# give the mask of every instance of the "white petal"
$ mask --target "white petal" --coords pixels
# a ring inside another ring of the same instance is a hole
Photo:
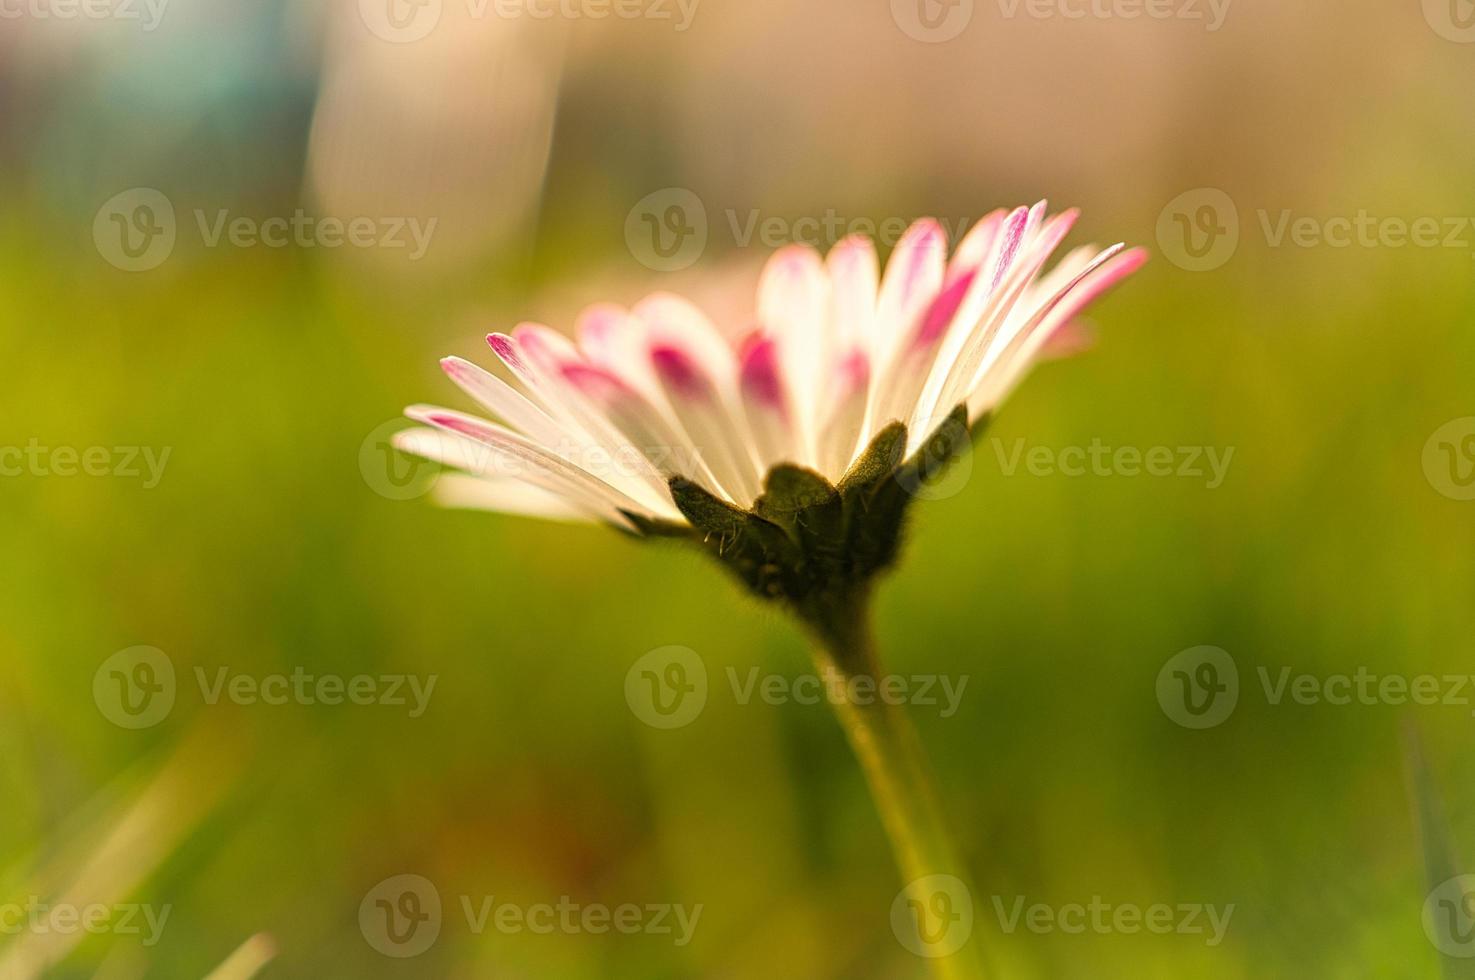
[[[610,304],[599,304],[585,309],[576,321],[576,333],[581,349],[589,363],[611,372],[642,393],[660,408],[661,403],[658,385],[650,366],[647,354],[649,347],[649,329],[644,321],[623,308]]]
[[[831,388],[835,395],[828,418],[821,431],[819,450],[819,471],[832,482],[838,482],[862,446],[862,428],[866,415],[870,368],[868,359],[863,350],[856,348],[837,367],[837,376],[832,382]]]
[[[946,234],[938,222],[930,218],[916,221],[901,238],[887,264],[880,288],[876,326],[877,342],[874,353],[882,374],[927,305],[941,287],[944,279],[947,244]]]
[[[455,432],[430,426],[408,428],[395,434],[391,441],[396,449],[480,478],[496,481],[516,480],[532,484],[567,499],[572,504],[614,514],[616,509],[610,497],[589,487],[585,483],[549,469],[532,466],[522,459]],[[412,406],[409,411],[420,412],[422,407]],[[436,411],[427,407],[423,411]]]
[[[966,268],[976,268],[982,264],[990,252],[1007,212],[1003,208],[990,213],[973,225],[958,244],[948,265],[947,273],[949,277]]]
[[[977,385],[976,379],[1001,349],[1008,345],[1013,331],[1030,316],[1018,304],[1027,287],[1033,269],[1055,245],[1068,227],[1068,219],[1051,226],[1050,234],[1040,236],[1039,248],[1018,266],[1015,276],[1004,279],[990,297],[983,314],[965,337],[957,352],[939,360],[929,384],[933,387],[919,401],[918,415],[943,413],[968,396]]]
[[[635,389],[614,373],[593,365],[575,364],[564,367],[564,375],[595,409],[603,414],[664,478],[678,476],[697,482],[713,493],[720,492],[715,477],[685,435]]]
[[[894,419],[900,406],[893,383],[900,373],[916,371],[916,365],[907,363],[910,340],[943,285],[946,266],[946,234],[934,219],[924,219],[912,224],[896,247],[886,268],[879,295],[876,329],[877,340],[871,361],[872,377],[865,426],[866,435],[873,434]]]
[[[494,511],[519,516],[526,516],[573,523],[596,523],[596,519],[584,509],[571,503],[565,498],[525,482],[514,480],[493,480],[461,474],[446,473],[437,480],[432,495],[436,502],[445,507]],[[621,518],[625,526],[631,526]]]
[[[539,324],[521,324],[513,332],[512,338],[538,382],[546,400],[584,436],[586,441],[622,462],[604,475],[605,481],[628,494],[643,498],[642,491],[663,499],[667,496],[666,480],[646,462],[644,454],[637,450],[601,412],[594,410],[569,381],[564,370],[568,365],[584,363],[577,349],[565,336]]]
[[[570,434],[541,408],[505,382],[471,362],[458,357],[448,357],[441,360],[441,367],[453,381],[486,409],[531,438],[546,445],[555,445]]]
[[[733,405],[723,395],[716,380],[709,375],[692,348],[675,343],[657,343],[651,350],[652,365],[683,431],[709,468],[723,493],[733,502],[747,506],[757,496],[760,486],[760,476],[747,439],[744,422]]]
[[[648,352],[654,346],[675,345],[686,351],[719,386],[730,388],[735,383],[736,361],[732,346],[704,313],[686,299],[671,293],[657,292],[636,303],[632,313],[644,322],[645,330],[641,338],[644,346],[639,355],[649,367]]]
[[[1136,270],[1146,261],[1147,253],[1139,248],[1121,252],[1119,245],[1108,250],[1057,294],[1011,337],[1008,345],[980,367],[974,378],[969,398],[970,418],[995,407],[1017,386],[1055,330],[1116,284]]]
[[[861,347],[869,356],[874,352],[876,313],[879,283],[879,266],[875,248],[871,240],[862,236],[850,236],[835,245],[826,258],[826,267],[831,283],[831,322],[838,351]]]
[[[739,382],[743,409],[755,450],[759,470],[765,473],[773,466],[782,462],[798,462],[800,458],[793,420],[794,405],[779,360],[777,340],[758,331],[746,341],[740,354]]]
[[[814,464],[820,406],[826,404],[833,341],[829,316],[829,279],[817,251],[806,245],[788,245],[774,254],[766,265],[759,284],[758,315],[762,329],[776,340],[781,369],[794,405],[793,423],[798,439],[799,463]]]
[[[958,308],[915,406],[909,425],[912,440],[921,440],[921,425],[951,411],[955,404],[946,399],[961,397],[956,389],[966,375],[961,369],[954,371],[961,359],[993,342],[997,333],[1014,315],[1019,305],[1029,301],[1031,285],[1038,272],[1073,225],[1077,214],[1073,209],[1053,218],[1033,235],[1030,228],[1039,222],[1041,204],[1027,213],[1017,209],[1003,226],[981,268],[989,270],[978,278]]]
[[[468,478],[500,484],[523,483],[564,500],[567,505],[593,518],[623,527],[631,527],[630,522],[604,494],[593,493],[577,481],[567,479],[551,472],[534,469],[523,462],[457,433],[430,427],[415,427],[395,434],[391,443],[400,451],[425,458],[467,474]],[[443,473],[437,479],[436,487],[453,474]]]
[[[638,501],[614,486],[607,477],[613,476],[616,463],[601,449],[592,446],[572,462],[516,433],[490,422],[450,410],[427,406],[413,406],[405,410],[407,416],[432,427],[464,436],[488,448],[487,460],[473,472],[502,477],[516,477],[554,491],[568,493],[581,503],[590,506],[604,505],[637,513],[669,515],[675,508],[671,503],[654,494],[641,494]],[[414,451],[432,458],[433,447],[417,447]]]

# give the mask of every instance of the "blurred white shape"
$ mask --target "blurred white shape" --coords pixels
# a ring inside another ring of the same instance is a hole
[[[251,937],[239,947],[215,970],[208,975],[204,980],[249,980],[276,956],[275,944],[267,934],[261,933]]]
[[[394,41],[356,3],[335,5],[311,135],[307,173],[310,196],[324,215],[436,221],[434,236],[420,266],[444,266],[472,258],[504,240],[523,225],[536,206],[548,160],[564,40],[560,25],[498,18],[479,7],[454,3],[435,8],[437,15],[427,31],[414,30]],[[356,251],[403,264],[404,254],[370,249]]]
[[[131,798],[119,802],[109,798],[87,808],[74,825],[58,832],[46,849],[53,857],[31,874],[4,876],[5,885],[15,898],[14,907],[24,907],[38,897],[48,908],[80,912],[90,906],[111,905],[131,895],[184,840],[213,809],[230,788],[240,767],[233,745],[217,731],[197,727],[156,770],[122,776]],[[27,928],[6,945],[0,959],[0,980],[30,980],[47,974],[51,967],[65,959],[89,932],[80,928]]]

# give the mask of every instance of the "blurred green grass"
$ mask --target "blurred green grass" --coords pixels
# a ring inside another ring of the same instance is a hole
[[[251,933],[274,935],[284,976],[921,976],[923,967],[891,939],[886,916],[898,883],[858,770],[825,707],[738,705],[718,695],[690,728],[663,733],[643,727],[623,701],[624,672],[644,652],[671,643],[697,649],[717,687],[727,666],[795,674],[809,669],[802,638],[782,619],[744,598],[700,556],[599,531],[437,509],[374,494],[357,467],[363,439],[411,401],[462,402],[435,365],[448,352],[487,362],[470,309],[516,307],[568,271],[556,229],[527,268],[509,261],[472,286],[398,291],[291,253],[196,257],[135,278],[26,238],[21,220],[0,243],[7,284],[0,320],[8,444],[172,446],[167,474],[155,490],[121,478],[4,478],[0,559],[11,573],[0,595],[0,868],[26,868],[56,847],[56,828],[118,773],[157,764],[197,725],[219,732],[239,776],[217,807],[133,897],[175,907],[164,942],[145,952],[150,976],[201,976]],[[1475,829],[1469,708],[1267,706],[1253,671],[1469,672],[1475,539],[1470,506],[1436,494],[1419,465],[1430,432],[1470,410],[1472,284],[1466,255],[1280,253],[1248,245],[1223,271],[1193,276],[1159,258],[1098,310],[1099,348],[1036,372],[979,445],[962,491],[919,508],[902,571],[884,586],[877,615],[891,669],[969,677],[958,714],[915,711],[976,880],[987,894],[1041,901],[1234,903],[1234,919],[1222,947],[1193,936],[1004,934],[982,900],[976,935],[1000,977],[1434,977],[1440,967],[1418,919],[1427,887],[1402,775],[1398,723],[1412,713],[1466,855]],[[135,733],[109,725],[90,700],[93,672],[110,653],[138,643],[164,649],[189,685],[188,670],[437,673],[439,685],[423,718],[385,707],[208,707],[184,695],[165,724]],[[358,934],[358,901],[376,881],[408,871],[434,879],[450,907],[461,893],[515,901],[702,902],[701,926],[686,949],[657,937],[472,935],[449,907],[440,941],[416,961],[382,958]],[[1011,444],[1235,447],[1223,487],[1181,478],[1003,475],[991,439]],[[1230,650],[1242,673],[1241,705],[1225,725],[1198,733],[1171,724],[1154,700],[1157,669],[1175,652],[1202,643]],[[88,940],[57,976],[90,976],[118,938]]]

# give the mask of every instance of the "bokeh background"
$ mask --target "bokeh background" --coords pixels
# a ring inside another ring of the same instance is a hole
[[[10,928],[0,938],[4,976],[202,977],[254,937],[221,976],[311,977],[924,977],[888,924],[899,881],[859,771],[827,707],[736,702],[726,670],[797,677],[810,669],[803,637],[694,554],[596,530],[439,509],[421,495],[435,476],[383,450],[405,403],[465,404],[436,367],[445,353],[490,362],[482,335],[529,318],[567,329],[582,304],[675,288],[741,330],[767,243],[740,234],[753,216],[828,245],[803,219],[966,221],[1040,196],[1085,210],[1073,240],[1145,244],[1154,261],[1095,311],[1097,347],[1036,371],[941,498],[921,506],[902,570],[880,592],[877,627],[892,670],[968,679],[956,714],[912,706],[978,890],[973,939],[997,978],[1459,977],[1472,960],[1441,954],[1422,917],[1431,886],[1475,861],[1475,684],[1458,704],[1272,704],[1258,674],[1469,675],[1475,631],[1475,337],[1474,32],[1464,0],[1181,4],[1016,5],[1003,0],[710,0],[635,4],[639,16],[595,18],[599,0],[567,0],[549,17],[464,0],[287,2],[13,0],[0,14],[0,445],[45,450],[0,480],[0,902],[168,906],[160,940]],[[461,910],[471,902],[702,905],[690,943],[659,935],[474,932]],[[1234,905],[1222,943],[1201,935],[1008,930],[995,910],[1026,902]],[[208,703],[194,677],[434,674],[429,706]],[[427,248],[211,243],[197,219],[290,217],[435,221]],[[1014,449],[1092,445],[1233,449],[1226,477],[1008,472]],[[626,671],[648,651],[675,643],[698,652],[712,681],[705,710],[683,729],[652,729],[626,702]],[[381,881],[408,873],[433,883],[444,905],[437,940],[414,959],[383,955],[361,925],[360,905]],[[1158,698],[1158,674],[1178,652],[1207,644],[1228,652],[1241,680],[1237,707],[1216,727],[1187,729]],[[103,665],[140,644],[163,652],[178,678],[173,709],[139,728],[117,725]],[[1439,222],[1438,241],[1324,239],[1359,216]],[[104,475],[57,474],[60,447],[109,449]],[[684,253],[654,253],[644,213],[664,222],[677,203]],[[1300,240],[1274,234],[1285,215],[1311,220]],[[142,452],[168,461],[150,481]]]

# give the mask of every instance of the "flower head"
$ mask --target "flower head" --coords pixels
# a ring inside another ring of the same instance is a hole
[[[874,245],[862,236],[844,239],[825,256],[804,245],[778,250],[761,275],[754,328],[734,343],[694,306],[673,294],[654,294],[628,310],[610,305],[591,306],[578,319],[575,342],[542,325],[526,324],[487,339],[514,384],[456,357],[441,362],[452,379],[500,422],[437,407],[415,406],[406,413],[425,426],[399,434],[397,446],[462,471],[442,479],[439,492],[453,503],[561,519],[603,521],[637,534],[691,535],[707,543],[759,593],[792,599],[865,578],[890,562],[908,491],[958,449],[1088,303],[1143,264],[1142,250],[1079,248],[1043,270],[1076,218],[1074,210],[1047,218],[1044,203],[993,213],[972,228],[949,256],[946,234],[937,221],[920,219],[900,239],[882,275]]]

